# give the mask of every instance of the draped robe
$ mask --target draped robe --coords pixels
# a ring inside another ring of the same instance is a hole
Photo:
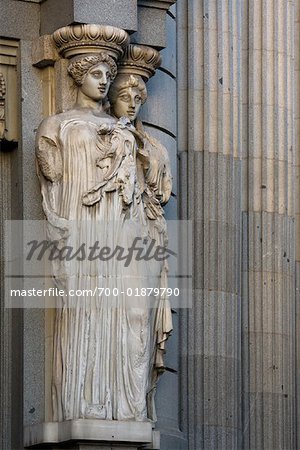
[[[52,383],[53,419],[57,421],[81,418],[91,418],[125,420],[155,420],[153,400],[147,405],[147,396],[153,391],[155,366],[161,343],[165,341],[172,327],[169,305],[160,297],[136,297],[128,295],[128,288],[134,289],[162,287],[166,282],[165,264],[161,262],[132,259],[127,268],[122,259],[74,258],[69,261],[57,259],[52,264],[54,281],[59,288],[65,290],[65,296],[57,308],[54,330],[53,374]],[[49,239],[58,240],[58,249],[68,246],[78,250],[84,243],[86,250],[96,242],[99,248],[129,248],[136,237],[140,238],[141,245],[147,248],[151,233],[141,188],[139,183],[136,140],[130,129],[103,113],[97,115],[86,109],[75,109],[45,119],[39,127],[36,143],[37,162],[43,200],[43,208],[47,219]],[[87,290],[94,292],[98,288],[118,289],[118,295],[69,295],[70,291]]]

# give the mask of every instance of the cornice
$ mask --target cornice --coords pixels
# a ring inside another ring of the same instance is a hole
[[[168,11],[171,6],[175,3],[176,3],[176,0],[138,0],[138,6],[148,7],[151,8],[162,9]]]

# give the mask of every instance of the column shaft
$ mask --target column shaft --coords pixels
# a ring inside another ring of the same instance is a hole
[[[245,232],[244,239],[248,244],[244,258],[248,261],[245,270],[243,298],[247,313],[245,314],[243,348],[248,364],[244,366],[244,375],[246,395],[244,418],[244,447],[251,449],[295,449],[294,433],[295,419],[295,310],[294,193],[293,103],[293,44],[294,36],[293,17],[294,1],[266,0],[260,2],[249,2],[249,87],[248,122],[249,130],[248,161],[248,212],[245,216]]]
[[[188,218],[194,220],[194,307],[188,312],[187,325],[189,331],[187,336],[189,357],[185,358],[187,363],[189,384],[188,394],[190,399],[188,420],[189,444],[191,449],[238,449],[241,443],[240,415],[241,381],[241,308],[240,258],[241,250],[241,150],[242,144],[241,25],[242,13],[240,1],[197,0],[188,2],[188,35],[189,43],[188,66],[188,101],[187,172]],[[184,169],[184,149],[181,149],[181,168]],[[179,144],[185,140],[182,132]]]

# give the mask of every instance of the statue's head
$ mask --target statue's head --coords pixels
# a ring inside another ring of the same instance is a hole
[[[115,62],[112,57],[104,53],[98,54],[89,54],[80,56],[73,59],[68,66],[68,73],[73,79],[79,90],[88,97],[96,101],[102,101],[107,95],[111,82],[115,79],[117,72],[117,67]]]
[[[135,120],[139,112],[141,105],[147,100],[147,91],[145,83],[140,75],[119,74],[109,90],[109,98],[111,106],[111,111],[114,116],[118,118],[122,117],[126,117],[133,121]]]

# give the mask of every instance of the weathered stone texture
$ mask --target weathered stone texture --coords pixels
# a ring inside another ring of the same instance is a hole
[[[1,36],[16,39],[33,39],[39,37],[40,19],[40,7],[38,4],[26,2],[6,0],[1,0],[0,28],[1,32]]]
[[[22,121],[22,142],[20,146],[18,156],[22,171],[21,183],[23,187],[22,198],[22,216],[24,220],[42,219],[43,217],[40,202],[39,185],[35,169],[35,133],[39,123],[42,118],[42,85],[40,81],[38,69],[32,68],[31,61],[31,52],[32,42],[28,41],[22,40],[20,50],[22,55],[21,64],[21,82],[23,89],[21,108],[21,117],[27,119]],[[41,422],[44,419],[44,341],[45,337],[44,328],[44,310],[28,310],[24,312],[24,417],[24,424]],[[27,286],[29,289],[31,282],[27,280]]]
[[[161,51],[162,61],[162,68],[168,71],[175,79],[176,75],[177,62],[176,59],[177,50],[176,47],[176,21],[170,16],[166,14],[166,33],[167,47]]]
[[[248,193],[248,228],[244,236],[248,243],[248,252],[244,256],[248,262],[246,270],[244,292],[248,314],[244,323],[245,343],[243,350],[247,364],[244,368],[245,404],[244,414],[246,430],[244,434],[245,448],[269,449],[273,448],[288,449],[295,448],[295,381],[295,256],[294,245],[295,239],[294,216],[294,156],[292,130],[293,126],[293,104],[291,92],[293,81],[292,43],[294,30],[293,23],[293,2],[259,3],[249,3],[249,102]]]
[[[55,62],[59,57],[58,53],[56,49],[51,35],[43,35],[33,43],[32,52],[32,62],[34,66],[42,68],[50,65],[54,65]]]
[[[145,6],[138,6],[138,31],[133,36],[132,41],[137,43],[151,46],[160,49],[166,47],[166,14],[165,10],[153,8],[143,7]]]
[[[41,35],[53,33],[58,28],[74,23],[92,23],[105,25],[109,25],[125,29],[128,31],[135,31],[137,28],[137,11],[136,0],[122,0],[122,2],[115,0],[89,0],[88,2],[84,0],[70,0],[62,2],[59,0],[47,0],[41,4]]]
[[[141,120],[147,122],[145,123],[153,124],[164,130],[165,130],[175,137],[176,135],[176,94],[175,96],[176,88],[176,83],[174,79],[167,74],[159,70],[158,70],[155,77],[149,80],[147,84],[147,89],[149,92],[149,100],[142,108],[140,116]],[[164,111],[168,111],[168,114],[165,114]]]

